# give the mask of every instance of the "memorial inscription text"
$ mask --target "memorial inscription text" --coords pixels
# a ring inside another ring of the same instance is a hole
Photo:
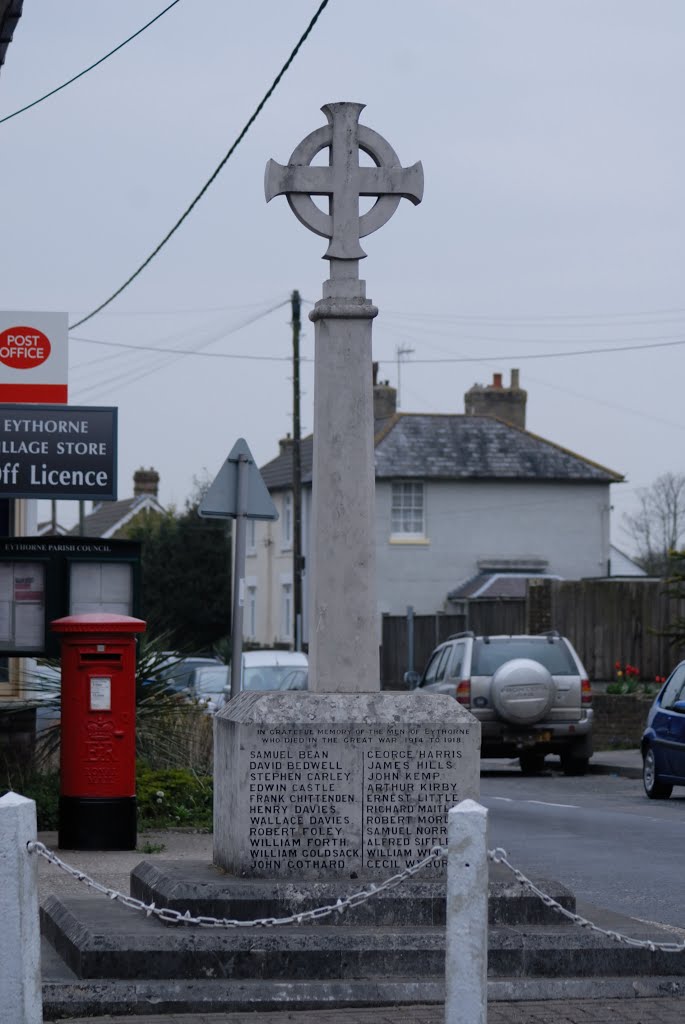
[[[351,870],[398,871],[426,857],[434,846],[446,844],[448,810],[470,793],[461,761],[471,749],[469,724],[464,725],[375,727],[366,725],[293,727],[264,726],[250,730],[247,792],[251,867],[254,871]],[[444,870],[444,861],[435,861],[434,868]]]

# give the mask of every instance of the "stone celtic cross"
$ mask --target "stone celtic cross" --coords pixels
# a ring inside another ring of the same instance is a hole
[[[329,260],[330,276],[323,286],[323,295],[309,315],[315,326],[314,434],[311,536],[308,558],[309,688],[312,692],[365,693],[379,691],[378,640],[379,622],[375,588],[375,495],[372,376],[372,321],[379,311],[365,296],[365,282],[359,279],[359,259],[366,257],[359,240],[387,223],[403,197],[418,205],[423,195],[423,170],[420,162],[405,168],[390,145],[378,134],[358,122],[364,104],[339,101],[321,107],[329,123],[308,135],[295,149],[286,167],[270,159],[265,170],[266,202],[283,193],[297,218],[309,229],[330,240],[324,258]],[[369,212],[360,214],[360,196],[377,197]],[[324,149],[329,149],[328,165],[311,164]],[[312,196],[328,197],[328,214],[314,203]],[[359,163],[365,153],[374,166]]]
[[[358,122],[364,104],[348,102],[325,104],[322,108],[329,124],[310,133],[295,149],[287,166],[268,160],[265,176],[265,191],[267,202],[277,195],[285,194],[291,208],[301,223],[317,234],[331,240],[324,258],[331,260],[358,260],[366,256],[358,240],[382,227],[395,212],[402,196],[417,205],[423,196],[423,170],[420,161],[408,168],[402,167],[396,153],[383,137]],[[377,201],[368,212],[359,216],[359,200],[361,196],[377,196]],[[329,166],[311,166],[311,162],[325,147],[330,149]],[[329,214],[324,213],[311,199],[312,195],[329,196]],[[375,166],[360,166],[360,150],[372,158]]]

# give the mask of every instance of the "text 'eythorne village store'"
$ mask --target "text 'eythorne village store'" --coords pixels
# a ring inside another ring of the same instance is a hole
[[[116,466],[117,408],[86,407],[3,405],[0,415],[0,497],[70,498],[100,500],[116,498]]]

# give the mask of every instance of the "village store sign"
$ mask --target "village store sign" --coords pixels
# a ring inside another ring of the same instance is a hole
[[[84,500],[115,500],[117,489],[116,470],[117,408],[110,408],[49,405],[1,405],[0,410],[0,498],[46,498]]]

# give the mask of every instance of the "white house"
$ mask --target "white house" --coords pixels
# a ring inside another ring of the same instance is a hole
[[[473,386],[465,396],[466,413],[446,415],[396,412],[394,389],[385,384],[374,384],[375,439],[377,596],[379,613],[404,614],[410,604],[418,615],[448,608],[464,582],[483,574],[506,578],[508,585],[533,574],[575,579],[610,574],[610,485],[622,481],[621,475],[525,430],[526,392],[519,387],[518,371],[512,371],[511,386],[505,387],[498,373],[490,386]],[[247,545],[244,626],[246,639],[266,646],[291,642],[294,638],[292,548],[293,518],[292,439],[281,440],[279,455],[260,470],[280,514],[278,522],[250,522]],[[301,444],[302,481],[303,639],[307,641],[307,571],[311,520],[311,477],[313,438],[309,435]]]

